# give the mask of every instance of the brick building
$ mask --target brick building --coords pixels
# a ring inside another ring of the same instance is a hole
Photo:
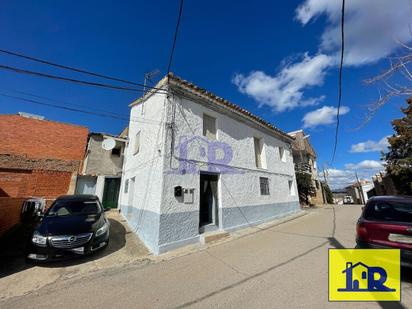
[[[0,197],[26,197],[30,196],[43,197],[47,199],[53,199],[60,195],[74,192],[76,175],[80,171],[84,156],[88,134],[88,129],[84,127],[51,121],[40,118],[17,115],[0,115]]]

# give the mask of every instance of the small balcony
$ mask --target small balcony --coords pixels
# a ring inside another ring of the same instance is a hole
[[[300,162],[302,163],[295,163],[295,170],[296,172],[312,174],[312,168],[310,164],[308,163]]]

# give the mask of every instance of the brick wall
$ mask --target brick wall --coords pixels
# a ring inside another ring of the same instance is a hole
[[[72,175],[73,174],[70,172],[31,170],[6,170],[0,169],[0,196],[7,197],[25,197],[29,196],[42,197],[49,199],[53,199],[61,195],[67,195]]]
[[[7,154],[25,155],[29,158],[45,159],[50,158],[64,160],[82,160],[84,156],[88,134],[87,128],[74,125],[44,120],[33,119],[16,115],[0,115],[0,154]]]
[[[0,236],[2,235],[15,225],[20,222],[20,214],[22,205],[25,198],[8,198],[0,197]]]
[[[45,120],[33,119],[16,115],[0,115],[0,197],[22,197],[31,196],[49,198],[54,198],[68,193],[72,174],[79,171],[84,158],[88,135],[88,129],[84,127]]]

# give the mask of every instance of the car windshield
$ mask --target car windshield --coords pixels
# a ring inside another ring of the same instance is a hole
[[[74,215],[95,214],[100,212],[100,207],[97,201],[55,201],[46,216],[69,216]]]
[[[412,202],[384,201],[377,201],[368,206],[365,213],[365,218],[370,220],[391,221],[404,222],[408,222],[412,223]]]

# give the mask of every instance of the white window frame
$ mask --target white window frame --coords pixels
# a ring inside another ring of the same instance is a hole
[[[203,121],[202,127],[202,131],[203,135],[204,136],[210,140],[217,140],[217,118],[214,117],[207,114],[203,113],[202,121]],[[208,128],[204,125],[207,124],[211,124],[213,123],[214,124],[214,128]],[[206,118],[206,123],[205,121]],[[212,129],[214,130],[209,130]]]
[[[263,137],[254,136],[253,140],[253,144],[255,157],[255,164],[257,168],[263,169],[267,169],[266,154],[265,150],[266,150]]]
[[[288,180],[289,192],[290,196],[295,196],[296,194],[296,192],[294,182],[293,180]]]
[[[135,155],[139,153],[140,152],[141,136],[141,131],[138,131],[135,135],[135,139],[133,149],[133,155]]]
[[[279,157],[281,162],[285,162],[287,161],[286,158],[286,151],[285,147],[279,147]]]

